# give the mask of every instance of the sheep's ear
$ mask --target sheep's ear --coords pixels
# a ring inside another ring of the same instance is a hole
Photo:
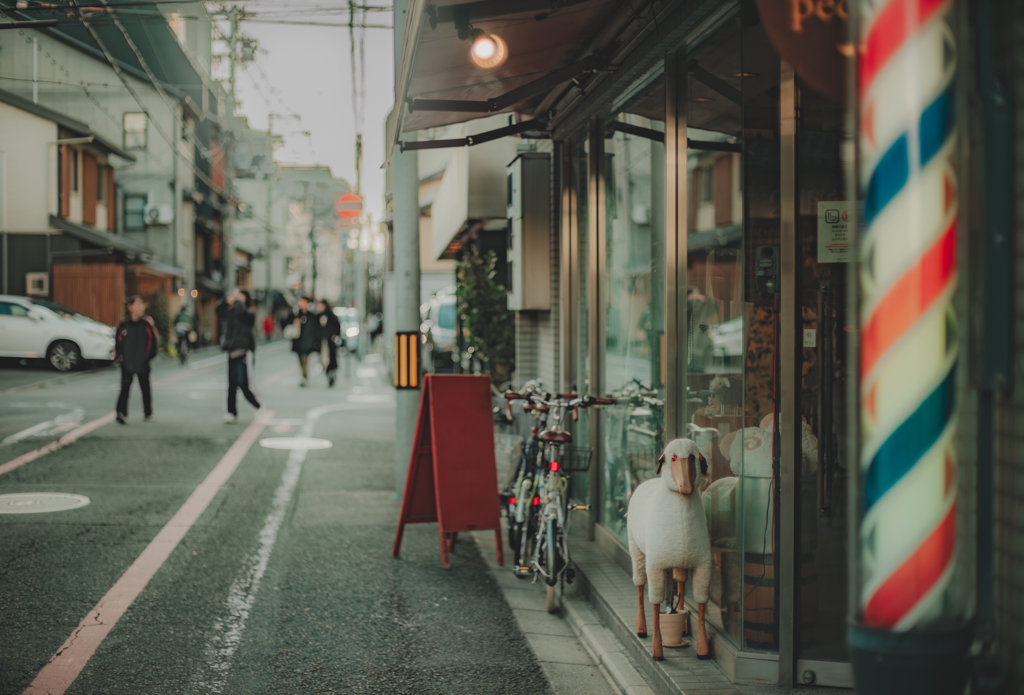
[[[702,454],[699,454],[699,459],[701,471],[702,476],[706,476],[708,473],[708,467],[707,462],[705,458]]]
[[[656,471],[656,475],[660,475],[661,470],[663,465],[665,461],[665,454],[663,454],[659,457],[658,461],[658,465]]]

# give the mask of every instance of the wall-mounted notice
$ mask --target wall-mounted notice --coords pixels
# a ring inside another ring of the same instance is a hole
[[[817,259],[819,263],[838,263],[851,262],[854,246],[853,236],[856,228],[855,217],[855,203],[847,201],[818,201],[818,242]]]

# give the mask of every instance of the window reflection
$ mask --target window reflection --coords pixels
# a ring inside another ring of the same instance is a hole
[[[626,512],[633,489],[654,474],[657,458],[664,447],[665,322],[664,125],[664,84],[659,78],[630,107],[606,122],[604,146],[604,178],[606,194],[604,279],[601,289],[605,339],[602,369],[602,391],[618,396],[620,404],[602,409],[603,476],[601,492],[601,523],[626,543]]]

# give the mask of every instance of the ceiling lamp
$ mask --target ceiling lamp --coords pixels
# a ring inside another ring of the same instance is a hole
[[[498,35],[488,34],[481,30],[475,28],[470,35],[471,44],[469,54],[471,61],[478,67],[485,69],[491,69],[499,66],[504,63],[508,56],[508,49],[506,44]]]

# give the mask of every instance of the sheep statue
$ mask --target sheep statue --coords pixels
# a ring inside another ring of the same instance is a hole
[[[638,636],[646,637],[647,631],[645,610],[643,602],[644,586],[650,580],[649,600],[654,604],[653,660],[664,660],[659,615],[660,605],[665,599],[665,570],[671,570],[678,585],[681,606],[685,581],[692,572],[694,599],[698,602],[697,656],[702,659],[710,658],[705,627],[705,613],[712,568],[712,556],[708,529],[699,489],[702,476],[707,475],[707,464],[696,443],[688,438],[670,441],[660,459],[655,478],[646,481],[636,488],[630,500],[627,518],[628,539],[633,569],[633,580],[638,592],[638,607],[636,629]]]

